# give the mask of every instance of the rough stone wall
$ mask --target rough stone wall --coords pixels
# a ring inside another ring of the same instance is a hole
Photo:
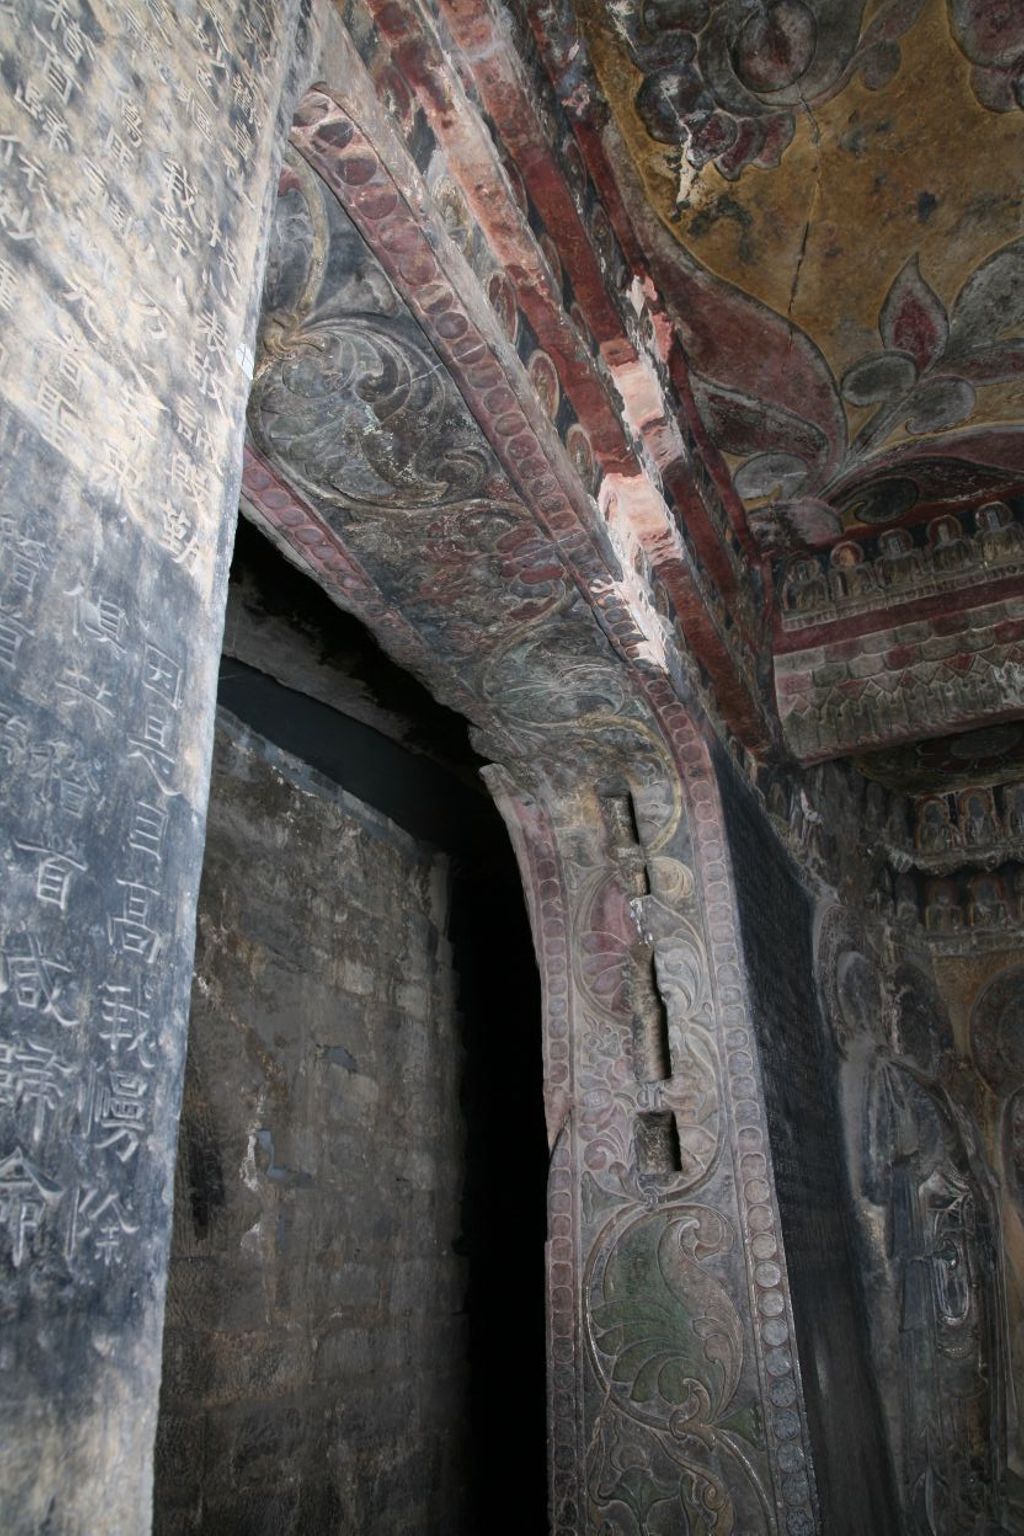
[[[867,1530],[882,1536],[899,1530],[878,1400],[870,1376],[867,1324],[849,1221],[844,1138],[839,1119],[837,1063],[818,1006],[813,953],[814,908],[760,810],[723,757],[719,768],[741,917],[744,956],[749,973],[763,1070],[776,1184],[786,1248],[824,1530],[832,1536],[859,1536]]]
[[[157,1536],[198,1532],[276,1536],[312,1531],[453,1532],[462,1528],[465,1417],[465,1265],[454,1253],[462,1182],[462,1125],[457,1096],[460,1056],[447,922],[448,861],[222,713],[218,721],[177,1176],[155,1500]]]
[[[0,6],[0,692],[0,1274],[4,1327],[0,1527],[12,1534],[46,1529],[67,1536],[147,1531],[173,1161],[228,543],[237,509],[241,443],[268,220],[282,143],[312,47],[309,0],[209,0],[183,8],[157,1],[66,0]]]

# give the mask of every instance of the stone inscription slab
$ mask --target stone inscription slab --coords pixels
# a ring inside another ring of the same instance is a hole
[[[5,1413],[0,1501],[4,1531],[148,1530],[148,1461],[153,1430],[174,1137],[184,1040],[227,542],[232,526],[268,198],[290,107],[288,65],[305,32],[298,4],[269,0],[182,5],[5,0],[0,5],[0,1276]]]

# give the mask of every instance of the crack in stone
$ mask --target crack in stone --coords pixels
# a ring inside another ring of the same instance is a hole
[[[811,127],[812,140],[817,150],[814,175],[814,187],[802,235],[801,242],[793,277],[787,310],[787,316],[792,316],[808,242],[810,230],[814,219],[816,207],[821,197],[822,179],[821,133],[812,108],[805,98],[800,97]]]

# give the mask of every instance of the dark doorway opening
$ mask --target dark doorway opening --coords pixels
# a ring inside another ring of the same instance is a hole
[[[209,1242],[241,1161],[250,1183],[299,1181],[276,1210],[272,1240],[264,1211],[254,1229],[283,1259],[265,1310],[301,1332],[304,1277],[282,1272],[318,1177],[309,1148],[316,1135],[276,1139],[269,1108],[243,1148],[217,1120],[218,1072],[196,1028],[210,1032],[209,979],[203,979],[204,899],[201,895],[196,993],[180,1142],[154,1504],[155,1536],[317,1536],[359,1530],[441,1536],[546,1530],[544,1255],[547,1156],[543,1118],[539,986],[518,868],[502,821],[482,783],[465,724],[382,652],[369,634],[242,520],[234,554],[219,691],[218,762],[256,746],[259,763],[243,769],[255,794],[259,772],[284,781],[297,763],[294,802],[270,798],[268,816],[332,786],[397,827],[446,869],[446,929],[454,998],[450,1073],[461,1119],[459,1166],[437,1176],[457,1184],[449,1247],[457,1257],[459,1284],[450,1301],[453,1347],[463,1358],[446,1362],[444,1479],[457,1493],[438,1508],[438,1490],[415,1485],[441,1476],[436,1450],[403,1464],[401,1490],[388,1489],[389,1457],[374,1458],[372,1388],[365,1414],[333,1408],[345,1374],[304,1402],[301,1379],[282,1387],[266,1372],[220,1370],[220,1349],[266,1350],[253,1320],[190,1337],[197,1274],[207,1315],[218,1260]],[[341,1233],[336,1244],[310,1239],[309,1288],[322,1312],[320,1265],[343,1312],[349,1251]],[[334,1439],[350,1435],[365,1441],[366,1488],[321,1475]],[[401,1275],[365,1273],[374,1240],[386,1244],[394,1215],[382,1209],[352,1280],[397,1307]],[[203,880],[210,932],[220,936],[230,925],[214,867],[217,809],[211,796],[211,832]],[[445,1349],[443,1330],[427,1345],[421,1329],[397,1375],[431,1370],[430,1350]],[[396,1018],[394,998],[415,983],[397,972],[366,983],[388,996],[381,1017]],[[429,1179],[409,1200],[409,1213],[432,1210]],[[257,1242],[248,1231],[229,1246],[234,1264]],[[295,1023],[291,1014],[264,1037],[268,1052]],[[331,1059],[349,1083],[350,1052],[333,1045]],[[228,807],[220,818],[233,837],[244,813]],[[361,1149],[372,1164],[377,1130],[366,1132]],[[402,1110],[397,1103],[390,1136],[403,1137]],[[311,1381],[328,1353],[318,1338]],[[372,943],[352,959],[372,969]],[[252,934],[234,938],[238,951],[252,952]],[[237,845],[219,861],[229,876]],[[255,988],[269,992],[263,960]],[[339,856],[338,881],[354,879]]]

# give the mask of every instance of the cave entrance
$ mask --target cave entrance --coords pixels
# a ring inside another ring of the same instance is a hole
[[[370,637],[243,520],[239,526],[229,592],[176,1180],[154,1496],[155,1536],[330,1536],[344,1532],[433,1536],[545,1530],[544,1257],[546,1172],[539,987],[519,874],[503,824],[481,781],[464,724],[386,658]]]

